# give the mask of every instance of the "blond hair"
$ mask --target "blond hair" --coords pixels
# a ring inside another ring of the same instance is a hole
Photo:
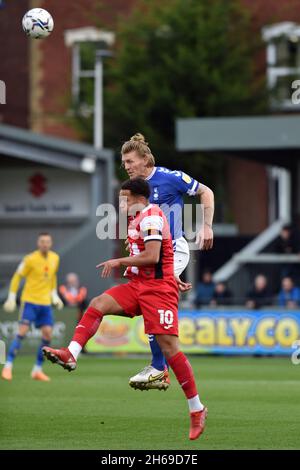
[[[147,142],[145,141],[145,137],[140,133],[136,133],[135,135],[131,137],[129,141],[127,141],[122,145],[121,154],[123,155],[133,151],[136,151],[139,156],[139,157],[143,158],[148,161],[147,162],[146,166],[151,168],[155,166],[155,159],[149,147]]]

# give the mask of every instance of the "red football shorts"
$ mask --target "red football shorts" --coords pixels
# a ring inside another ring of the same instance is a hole
[[[105,291],[105,293],[113,297],[122,308],[126,316],[133,317],[143,314],[145,331],[146,334],[159,334],[174,335],[178,336],[178,287],[175,279],[165,280],[157,279],[145,280],[132,280],[125,284],[119,285]]]

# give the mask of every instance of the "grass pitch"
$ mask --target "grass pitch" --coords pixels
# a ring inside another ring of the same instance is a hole
[[[188,441],[189,418],[185,398],[173,375],[171,388],[167,392],[151,391],[135,391],[128,386],[128,378],[147,364],[147,359],[107,358],[81,356],[77,371],[70,373],[50,363],[45,364],[45,371],[53,378],[50,383],[35,382],[29,378],[33,357],[19,355],[15,363],[14,379],[11,383],[1,380],[0,385],[0,449],[138,449],[151,450],[162,449],[300,449],[300,419],[300,366],[293,366],[289,358],[259,358],[191,357],[201,397],[209,410],[206,430],[198,441]]]

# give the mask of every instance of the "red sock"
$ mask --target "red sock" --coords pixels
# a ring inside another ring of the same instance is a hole
[[[75,342],[79,343],[83,348],[87,342],[91,337],[95,335],[101,322],[103,317],[103,313],[93,307],[88,307],[82,318],[78,324],[75,330],[74,337],[73,335],[72,341],[77,341]]]
[[[182,388],[188,400],[189,399],[194,397],[198,394],[195,382],[193,371],[191,366],[187,358],[182,352],[178,352],[177,354],[170,358],[168,358],[168,362],[170,366],[174,372],[178,381]]]

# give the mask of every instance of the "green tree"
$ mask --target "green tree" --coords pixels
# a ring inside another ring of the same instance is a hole
[[[216,185],[218,176],[223,174],[224,160],[212,155],[193,154],[193,158],[181,153],[176,154],[175,145],[175,121],[177,117],[198,117],[240,115],[246,115],[263,112],[265,105],[265,85],[255,69],[255,56],[260,46],[259,40],[253,32],[250,13],[238,0],[171,0],[165,2],[155,0],[140,0],[130,17],[120,18],[117,29],[117,41],[114,58],[105,64],[105,144],[118,150],[122,142],[138,131],[145,135],[160,164],[172,168],[179,167],[211,185]],[[204,181],[202,176],[205,171]]]

